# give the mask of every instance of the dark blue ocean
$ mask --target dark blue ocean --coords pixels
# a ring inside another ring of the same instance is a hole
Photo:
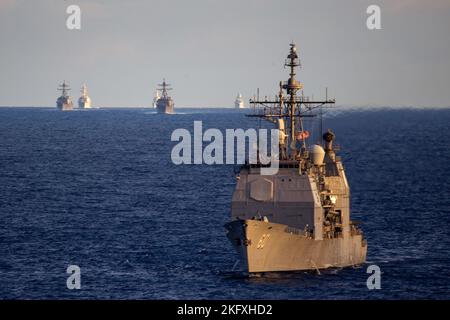
[[[169,140],[175,128],[185,128],[193,132],[193,120],[202,120],[204,128],[245,128],[258,126],[260,121],[245,117],[243,112],[223,109],[178,109],[178,114],[167,116],[154,114],[152,109],[102,109],[85,111],[59,112],[51,108],[0,108],[0,299],[358,299],[450,299],[450,109],[362,109],[326,113],[324,128],[332,128],[336,134],[352,192],[352,219],[361,221],[368,243],[368,264],[357,268],[324,270],[320,275],[315,272],[282,273],[255,278],[243,278],[230,273],[237,257],[226,237],[223,226],[230,218],[230,203],[235,181],[233,165],[174,165],[171,161],[171,149],[176,143]],[[66,267],[73,264],[81,267],[81,290],[67,290]],[[372,264],[378,265],[382,270],[380,290],[368,290],[366,268]]]

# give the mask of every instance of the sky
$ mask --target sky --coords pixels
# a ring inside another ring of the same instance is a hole
[[[176,107],[232,107],[237,93],[242,93],[245,99],[251,98],[259,87],[261,96],[276,94],[280,80],[287,80],[288,73],[283,64],[293,40],[297,45],[302,65],[297,77],[305,86],[305,95],[324,96],[326,87],[339,106],[383,106],[450,107],[450,0],[416,0],[310,0],[220,0],[128,0],[0,0],[0,106],[54,106],[58,95],[57,86],[65,79],[72,87],[71,95],[77,100],[81,85],[86,82],[94,107],[142,107],[151,105],[156,87],[164,77],[173,87],[172,95]],[[381,30],[369,30],[366,25],[366,9],[371,3],[381,7]],[[73,3],[81,7],[81,30],[68,30],[66,8]]]

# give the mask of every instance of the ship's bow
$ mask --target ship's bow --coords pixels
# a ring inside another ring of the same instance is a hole
[[[224,226],[227,231],[227,237],[238,254],[242,265],[243,270],[248,272],[248,255],[247,248],[251,241],[247,237],[247,231],[246,229],[247,225],[245,220],[236,220],[225,224]]]

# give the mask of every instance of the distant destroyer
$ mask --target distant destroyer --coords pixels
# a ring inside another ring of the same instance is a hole
[[[161,92],[161,96],[156,101],[156,109],[158,113],[166,114],[170,114],[174,113],[174,103],[173,99],[169,96],[167,91],[173,89],[171,89],[169,84],[163,79],[163,83],[158,85],[162,88],[160,90]]]
[[[333,104],[335,100],[313,101],[296,94],[304,86],[295,79],[295,69],[299,64],[296,46],[291,43],[290,52],[284,65],[290,69],[290,76],[287,82],[281,82],[278,97],[272,101],[250,101],[260,112],[250,116],[260,117],[275,123],[280,131],[279,156],[279,172],[274,175],[260,175],[262,164],[246,164],[241,167],[236,186],[232,199],[232,221],[226,224],[227,236],[238,253],[240,257],[244,271],[251,273],[304,270],[315,270],[332,267],[345,267],[364,263],[366,259],[367,243],[358,224],[350,219],[350,191],[341,158],[335,154],[337,149],[333,144],[336,136],[330,131],[323,133],[323,141],[307,148],[306,141],[310,133],[304,129],[302,118],[314,116],[314,110],[322,110],[323,105]]]
[[[91,108],[91,100],[89,96],[88,95],[87,87],[86,84],[83,84],[81,91],[82,95],[81,96],[78,100],[78,105],[80,109],[86,109]]]
[[[61,96],[57,98],[56,105],[58,109],[63,111],[72,110],[73,108],[73,103],[71,97],[67,94],[70,89],[69,85],[64,80],[62,84],[59,86],[58,90],[61,91]]]
[[[235,107],[236,109],[240,109],[245,108],[245,105],[243,97],[239,92],[238,94],[235,101]]]
[[[161,97],[160,90],[157,89],[155,92],[155,95],[153,101],[153,108],[155,108],[155,110],[157,106],[157,102]]]

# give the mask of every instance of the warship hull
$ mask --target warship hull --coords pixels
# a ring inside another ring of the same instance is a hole
[[[71,103],[58,103],[57,105],[57,109],[61,110],[62,111],[68,111],[73,110],[73,104]]]
[[[172,101],[160,101],[164,99],[161,99],[157,101],[156,105],[156,109],[157,113],[164,114],[172,114],[174,111],[174,105]]]
[[[344,238],[337,238],[316,240],[310,235],[301,230],[290,227],[286,225],[257,220],[236,220],[226,224],[227,236],[238,253],[240,257],[244,271],[249,273],[272,272],[306,270],[315,270],[336,267],[346,267],[362,264],[366,261],[367,244],[362,235],[355,231]]]
[[[78,106],[81,109],[89,109],[91,108],[91,104],[90,101],[79,101]]]

